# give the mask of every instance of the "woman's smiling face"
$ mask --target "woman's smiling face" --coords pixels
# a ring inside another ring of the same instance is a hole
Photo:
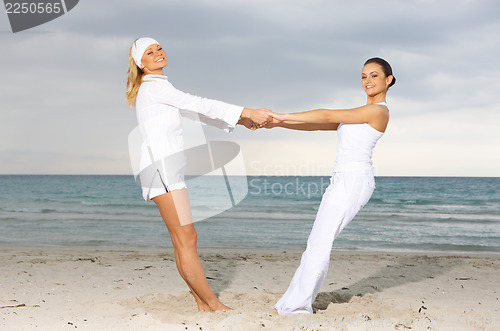
[[[146,73],[156,73],[161,72],[163,68],[167,65],[167,61],[166,54],[162,47],[158,44],[152,44],[146,49],[142,57],[141,61],[142,67],[141,69]]]
[[[386,92],[392,80],[392,76],[386,77],[383,70],[382,66],[376,63],[369,63],[363,67],[362,76],[362,86],[368,96],[374,96],[383,92]]]

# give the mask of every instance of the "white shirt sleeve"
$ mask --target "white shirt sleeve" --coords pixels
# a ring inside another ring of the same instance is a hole
[[[165,80],[155,82],[150,90],[151,95],[156,102],[169,105],[187,111],[180,113],[192,119],[194,118],[188,114],[193,112],[199,114],[199,120],[203,123],[211,125],[229,132],[233,130],[239,120],[243,107],[234,105],[219,101],[195,96],[181,91],[175,88],[171,83]]]

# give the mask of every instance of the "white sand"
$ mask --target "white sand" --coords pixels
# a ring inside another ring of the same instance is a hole
[[[113,250],[21,248],[0,249],[0,330],[246,330],[484,330],[500,330],[500,271],[500,256],[474,256],[403,255],[333,252],[329,274],[315,304],[316,314],[285,316],[272,315],[272,307],[286,289],[299,262],[301,253],[247,249],[200,249],[200,254],[211,286],[224,303],[232,307],[232,311],[214,313],[198,313],[195,302],[176,269],[171,250]]]

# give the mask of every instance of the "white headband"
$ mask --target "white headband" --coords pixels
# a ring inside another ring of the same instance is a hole
[[[142,57],[144,53],[149,46],[153,44],[159,44],[156,40],[147,37],[143,37],[135,41],[132,46],[132,56],[134,60],[134,61],[139,68],[141,68],[141,63]]]

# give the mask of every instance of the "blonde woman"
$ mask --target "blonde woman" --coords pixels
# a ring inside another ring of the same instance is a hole
[[[138,122],[144,143],[141,153],[141,168],[140,181],[145,201],[153,201],[157,205],[171,237],[178,271],[190,289],[198,305],[198,310],[211,312],[230,309],[217,298],[210,288],[197,252],[197,234],[193,224],[188,194],[184,178],[185,159],[183,153],[183,142],[181,116],[185,115],[193,119],[193,113],[202,122],[231,132],[238,123],[252,129],[266,124],[273,119],[263,110],[255,110],[195,96],[177,90],[162,73],[167,63],[166,53],[156,40],[149,38],[141,38],[134,41],[130,49],[126,101],[131,107],[135,107]]]
[[[372,152],[378,140],[383,136],[389,121],[389,111],[386,101],[387,90],[396,82],[390,64],[380,58],[372,58],[365,62],[361,76],[361,84],[367,96],[367,105],[351,109],[336,110],[328,109],[319,109],[303,112],[287,114],[270,113],[275,120],[266,127],[281,127],[298,130],[337,130],[338,138],[338,147],[335,168],[328,187],[323,196],[307,243],[307,247],[302,256],[300,264],[293,277],[287,291],[274,307],[279,315],[306,313],[312,313],[312,305],[327,274],[333,241],[369,200],[375,187],[372,165]]]

